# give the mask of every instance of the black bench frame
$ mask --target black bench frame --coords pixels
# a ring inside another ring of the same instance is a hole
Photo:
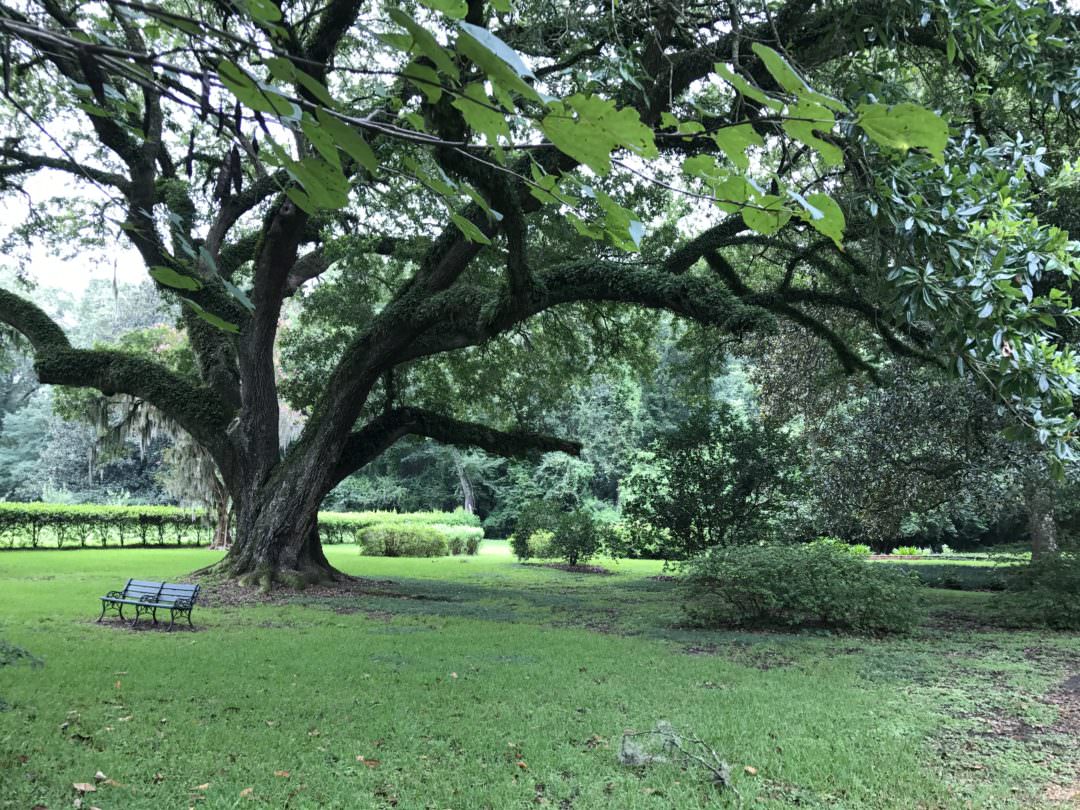
[[[141,615],[151,614],[154,625],[158,623],[156,613],[158,609],[169,610],[170,614],[169,630],[171,630],[177,616],[185,616],[192,627],[191,612],[197,600],[200,587],[196,585],[178,584],[164,582],[129,579],[122,590],[108,592],[105,596],[101,597],[102,609],[98,622],[103,620],[107,611],[112,611],[118,615],[121,620],[125,620],[123,610],[125,605],[135,606],[135,615],[131,622],[134,627]]]

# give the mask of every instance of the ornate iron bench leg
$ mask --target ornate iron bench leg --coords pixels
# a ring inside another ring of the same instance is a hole
[[[109,605],[109,603],[105,601],[102,601],[102,606],[101,613],[97,622],[101,623],[105,614],[106,610]]]
[[[124,605],[121,602],[118,609],[119,617],[123,622],[125,619],[123,613]]]
[[[172,630],[174,625],[176,612],[175,608],[170,608],[170,622],[167,630],[170,631]]]

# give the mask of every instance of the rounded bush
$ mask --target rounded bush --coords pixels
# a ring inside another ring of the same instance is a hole
[[[1066,552],[1041,557],[1025,565],[1012,566],[1006,571],[1005,580],[1007,591],[1001,599],[1003,623],[1023,626],[1046,627],[1063,630],[1080,630],[1080,554]]]
[[[921,619],[918,578],[894,567],[872,563],[823,543],[794,546],[736,546],[715,548],[685,563],[682,581],[688,615],[693,622],[706,626],[826,628],[851,633],[874,635],[909,632]]]

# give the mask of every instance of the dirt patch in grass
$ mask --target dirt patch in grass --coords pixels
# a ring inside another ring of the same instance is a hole
[[[230,607],[254,605],[283,605],[302,601],[307,602],[333,599],[338,600],[370,596],[406,598],[419,598],[412,595],[393,591],[394,581],[359,578],[350,578],[336,583],[310,586],[303,589],[296,589],[278,586],[266,593],[257,588],[243,587],[232,581],[202,581],[198,603],[208,607]]]
[[[542,567],[573,573],[605,575],[613,575],[613,572],[601,566],[577,565],[571,565],[564,563],[546,563]]]
[[[99,623],[96,619],[88,622],[101,627],[120,631],[139,632],[199,632],[201,628],[197,625],[189,626],[186,619],[178,620],[169,631],[169,623],[167,619],[163,621],[159,619],[157,624],[144,616],[133,626],[130,619],[106,618]]]

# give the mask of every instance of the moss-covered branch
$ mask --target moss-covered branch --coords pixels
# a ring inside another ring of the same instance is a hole
[[[360,469],[406,435],[424,436],[445,444],[480,448],[492,454],[507,457],[519,457],[548,452],[561,452],[576,456],[581,452],[581,443],[526,431],[502,431],[481,424],[459,420],[424,409],[405,407],[386,412],[349,436],[335,474],[335,484],[352,473]]]
[[[210,390],[172,372],[155,362],[138,356],[116,351],[74,349],[54,346],[36,354],[35,368],[42,383],[94,388],[107,395],[125,394],[146,400],[179,424],[212,452],[223,449],[225,441],[225,430],[234,413]]]
[[[0,289],[0,322],[6,323],[27,338],[37,354],[56,348],[63,349],[70,348],[70,343],[60,326],[35,304],[9,291]]]

